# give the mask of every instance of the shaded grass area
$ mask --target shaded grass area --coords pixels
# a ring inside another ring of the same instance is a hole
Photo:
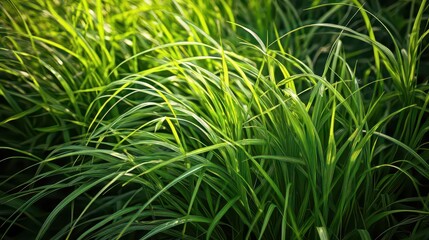
[[[427,64],[428,1],[395,2],[384,6],[377,1],[362,2],[355,0],[332,3],[321,1],[239,1],[221,0],[212,2],[179,0],[169,1],[39,1],[25,2],[9,0],[0,3],[0,118],[2,159],[0,163],[0,231],[3,239],[330,239],[418,239],[428,235],[429,224],[428,106]]]

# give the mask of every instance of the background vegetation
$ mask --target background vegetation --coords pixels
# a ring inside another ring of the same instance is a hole
[[[0,3],[0,148],[2,152],[0,164],[0,234],[2,239],[314,239],[422,239],[429,234],[429,166],[428,117],[429,109],[428,4],[426,0],[388,1],[325,1],[271,0],[267,1],[137,0],[39,0],[29,1],[5,0]]]

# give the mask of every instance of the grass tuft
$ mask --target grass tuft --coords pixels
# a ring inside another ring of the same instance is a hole
[[[328,239],[421,239],[429,234],[428,162],[429,100],[427,79],[428,5],[426,0],[401,2],[386,6],[376,1],[345,0],[338,3],[326,1],[230,1],[146,1],[90,0],[64,1],[40,0],[29,2],[7,0],[0,3],[0,118],[2,157],[0,161],[0,231],[2,239]]]

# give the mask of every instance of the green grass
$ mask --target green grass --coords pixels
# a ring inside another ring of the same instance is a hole
[[[21,1],[8,0],[0,2],[0,150],[0,233],[1,239],[422,239],[429,234],[429,141],[429,104],[427,68],[428,64],[428,3],[424,0],[401,1],[384,7],[377,1],[344,0],[340,2],[279,0],[263,1],[154,1],[84,0],[59,2],[51,0]]]

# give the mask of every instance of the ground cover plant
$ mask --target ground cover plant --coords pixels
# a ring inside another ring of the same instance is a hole
[[[426,0],[390,1],[317,1],[271,0],[267,1],[115,0],[41,0],[29,1],[5,0],[0,3],[0,239],[423,239],[429,235],[429,120],[428,4]]]

